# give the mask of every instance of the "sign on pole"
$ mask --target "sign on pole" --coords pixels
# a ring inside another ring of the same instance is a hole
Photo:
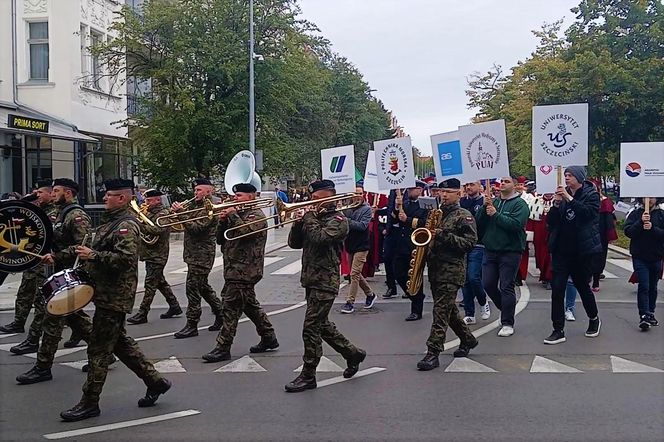
[[[549,165],[545,165],[541,166],[535,166],[535,180],[538,194],[556,193],[557,187],[557,171],[555,166]]]
[[[621,143],[620,156],[620,197],[664,197],[664,142],[642,142],[640,143]]]
[[[509,176],[509,162],[506,137],[505,122],[503,119],[459,127],[459,138],[461,146],[463,175],[466,182]]]
[[[532,161],[535,166],[551,164],[557,166],[588,165],[588,104],[584,103],[559,105],[537,106],[532,108]]]
[[[457,177],[463,183],[467,182],[463,177],[461,146],[459,139],[459,131],[453,131],[430,136],[437,182],[440,182],[448,178]]]
[[[366,192],[386,194],[389,194],[389,191],[380,189],[378,185],[378,180],[376,168],[375,157],[374,150],[368,151],[366,163],[364,178],[364,189]]]
[[[323,179],[329,179],[335,183],[335,187],[338,193],[354,192],[356,184],[355,177],[354,146],[348,145],[321,150],[321,161],[322,175]]]
[[[410,137],[404,137],[385,140],[375,141],[374,146],[375,159],[377,171],[378,185],[381,190],[386,190],[415,187],[415,177],[412,145]]]

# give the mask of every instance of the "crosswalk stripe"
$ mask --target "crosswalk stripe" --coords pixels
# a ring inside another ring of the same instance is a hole
[[[448,366],[445,370],[445,372],[460,372],[481,373],[481,372],[488,373],[492,373],[497,371],[487,366],[477,362],[469,358],[454,358],[452,362]]]
[[[663,370],[632,361],[615,356],[611,355],[610,359],[611,361],[612,372],[617,373],[659,373],[664,372]]]
[[[249,356],[246,355],[241,358],[228,364],[223,366],[216,370],[214,370],[215,373],[222,372],[224,373],[229,372],[264,372],[268,371],[257,362]]]
[[[352,378],[345,378],[341,376],[336,377],[324,380],[317,383],[317,388],[321,388],[336,384],[338,383],[350,381],[354,379],[381,372],[386,370],[386,368],[380,367],[371,367],[366,369],[358,371]]]
[[[631,260],[623,259],[609,258],[607,261],[614,265],[615,265],[631,272],[633,272],[633,266]]]
[[[271,275],[293,275],[299,273],[301,270],[302,265],[301,258],[271,273]]]
[[[577,369],[555,361],[536,355],[532,363],[530,371],[532,373],[581,373],[583,372]]]

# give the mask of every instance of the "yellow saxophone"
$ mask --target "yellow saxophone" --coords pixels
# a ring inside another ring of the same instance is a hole
[[[442,211],[439,209],[430,210],[426,220],[425,227],[418,228],[413,231],[411,235],[411,241],[416,247],[412,252],[408,276],[407,289],[410,296],[416,295],[422,287],[423,281],[423,274],[427,255],[432,244],[436,229],[439,225],[442,218]]]

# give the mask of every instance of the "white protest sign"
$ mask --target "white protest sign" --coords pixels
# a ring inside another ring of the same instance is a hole
[[[549,165],[544,165],[542,166],[535,166],[535,172],[536,178],[535,178],[537,194],[541,194],[554,193],[557,189],[557,171],[556,167]]]
[[[337,193],[343,193],[354,192],[356,184],[355,177],[354,146],[348,145],[321,150],[321,161],[322,175],[323,179],[328,179],[334,182]]]
[[[664,142],[643,142],[641,143],[621,143],[620,156],[620,197],[664,197]]]
[[[410,137],[404,137],[385,140],[375,141],[374,146],[375,160],[377,171],[378,185],[381,190],[387,190],[403,188],[415,187],[415,178],[412,146]]]
[[[492,121],[459,127],[459,140],[461,145],[463,177],[465,182],[510,176],[505,125],[505,120]]]
[[[368,151],[366,163],[364,178],[364,190],[367,192],[376,193],[389,194],[389,191],[385,190],[381,190],[378,185],[378,179],[376,170],[375,155],[373,150]]]
[[[461,146],[459,139],[459,131],[452,131],[430,136],[431,140],[432,150],[437,181],[439,182],[452,177],[457,177],[463,183],[467,182],[463,177]]]
[[[547,165],[563,166],[576,165],[588,165],[588,104],[584,103],[559,105],[537,106],[532,108],[532,162],[534,166]]]

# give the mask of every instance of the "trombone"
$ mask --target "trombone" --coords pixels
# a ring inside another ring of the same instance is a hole
[[[156,225],[147,217],[148,204],[144,203],[139,206],[136,200],[132,199],[130,203],[130,207],[135,213],[139,222],[153,227]],[[155,244],[159,239],[159,235],[149,235],[141,233],[140,232],[140,236],[143,242],[149,245]]]
[[[271,198],[260,198],[255,200],[239,202],[237,201],[223,202],[218,204],[214,204],[208,199],[206,199],[203,207],[177,212],[157,218],[155,223],[160,227],[173,226],[177,224],[182,224],[193,221],[203,219],[211,219],[220,214],[224,209],[234,208],[239,211],[254,209],[261,209],[273,206],[274,204]],[[190,218],[180,219],[180,215],[191,216]]]
[[[314,211],[318,215],[331,211],[339,211],[356,208],[363,204],[364,200],[356,202],[357,194],[353,193],[345,193],[323,198],[297,203],[285,203],[278,199],[276,202],[278,213],[269,217],[253,221],[228,229],[224,233],[224,238],[229,241],[237,240],[248,236],[275,228],[278,226],[277,224],[261,229],[237,236],[232,236],[232,233],[241,228],[272,219],[279,218],[279,225],[290,224],[301,219],[300,211]]]
[[[195,201],[195,197],[193,197],[181,203],[181,204],[184,210],[187,210],[190,205]],[[170,225],[171,229],[174,231],[181,232],[184,230],[184,226],[180,223],[176,223],[178,224],[174,224]],[[159,225],[158,221],[157,224]]]

